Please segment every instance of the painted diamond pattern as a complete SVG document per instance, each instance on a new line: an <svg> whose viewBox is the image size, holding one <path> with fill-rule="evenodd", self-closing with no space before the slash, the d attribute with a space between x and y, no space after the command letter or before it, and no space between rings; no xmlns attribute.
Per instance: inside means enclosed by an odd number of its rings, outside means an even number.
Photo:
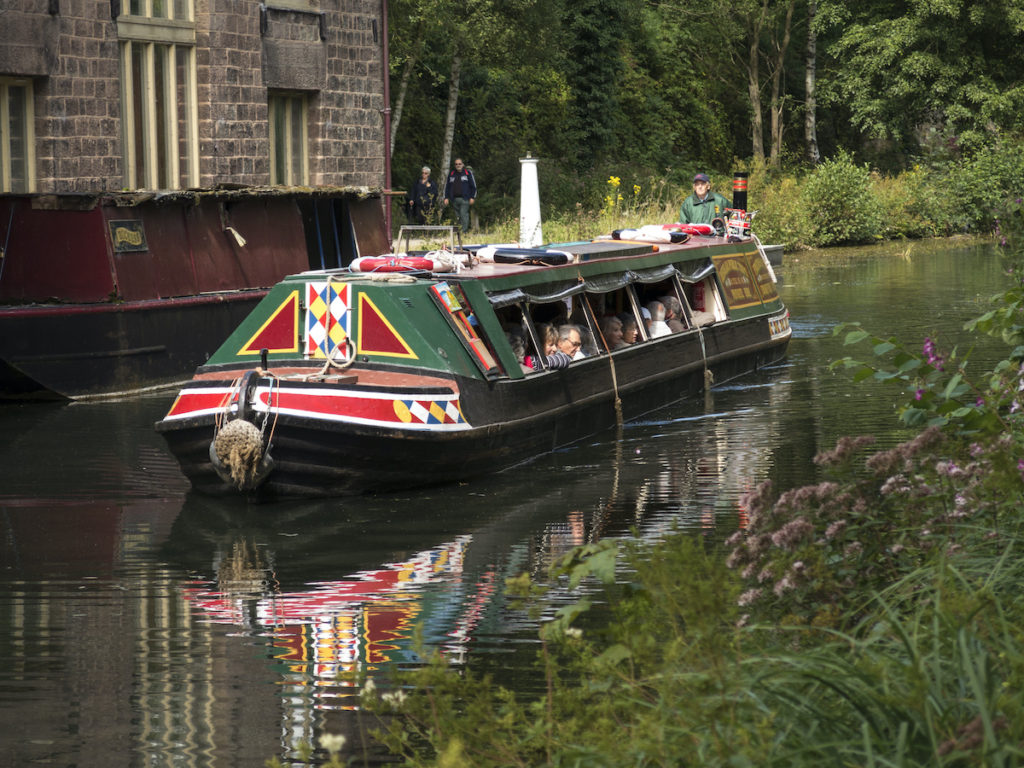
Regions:
<svg viewBox="0 0 1024 768"><path fill-rule="evenodd" d="M403 400L402 402L408 409L413 418L423 424L442 424L465 423L456 401L429 401Z"/></svg>
<svg viewBox="0 0 1024 768"><path fill-rule="evenodd" d="M339 286L328 282L312 282L307 284L306 337L305 356L316 358L324 358L335 353L336 348L343 345L350 332L351 314L348 302L348 285Z"/></svg>

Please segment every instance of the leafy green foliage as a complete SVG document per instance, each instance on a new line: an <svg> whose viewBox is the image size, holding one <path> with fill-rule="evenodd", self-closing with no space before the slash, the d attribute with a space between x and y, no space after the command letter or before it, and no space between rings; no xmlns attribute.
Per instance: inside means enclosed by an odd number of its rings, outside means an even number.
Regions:
<svg viewBox="0 0 1024 768"><path fill-rule="evenodd" d="M917 126L931 122L949 126L956 133L958 144L971 152L985 145L998 128L1020 130L1024 91L1019 87L1024 70L1016 53L1024 32L1024 21L1018 0L945 1L913 0L894 8L891 3L842 3L822 0L818 6L838 6L832 17L839 34L829 53L836 59L835 75L855 125L874 136L906 136Z"/></svg>
<svg viewBox="0 0 1024 768"><path fill-rule="evenodd" d="M882 227L883 213L878 200L871 192L871 177L867 167L856 165L848 154L841 152L836 157L819 165L807 180L802 191L802 199L811 221L810 243L815 246L871 242L879 238Z"/></svg>

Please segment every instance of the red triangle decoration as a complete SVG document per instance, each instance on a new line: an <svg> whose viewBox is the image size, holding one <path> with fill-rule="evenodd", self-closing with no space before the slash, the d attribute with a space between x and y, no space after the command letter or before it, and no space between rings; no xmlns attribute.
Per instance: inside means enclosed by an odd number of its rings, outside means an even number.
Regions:
<svg viewBox="0 0 1024 768"><path fill-rule="evenodd" d="M360 292L359 298L358 353L385 356L418 359L418 357L370 298Z"/></svg>
<svg viewBox="0 0 1024 768"><path fill-rule="evenodd" d="M262 349L267 349L269 353L298 352L298 320L299 294L297 290L290 293L287 297L239 351L239 355L259 354Z"/></svg>

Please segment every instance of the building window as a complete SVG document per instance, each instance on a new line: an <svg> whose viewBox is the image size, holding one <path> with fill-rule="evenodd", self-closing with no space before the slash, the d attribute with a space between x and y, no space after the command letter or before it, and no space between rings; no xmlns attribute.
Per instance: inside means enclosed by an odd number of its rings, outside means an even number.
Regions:
<svg viewBox="0 0 1024 768"><path fill-rule="evenodd" d="M306 95L283 93L270 93L269 101L271 185L308 185L307 116L308 101Z"/></svg>
<svg viewBox="0 0 1024 768"><path fill-rule="evenodd" d="M34 191L34 142L33 119L34 115L31 82L22 80L7 80L0 78L0 191L5 192L25 193Z"/></svg>
<svg viewBox="0 0 1024 768"><path fill-rule="evenodd" d="M198 115L196 81L195 25L192 21L192 0L130 0L127 14L118 19L118 32L121 43L122 116L125 176L125 186L130 189L174 189L199 185Z"/></svg>

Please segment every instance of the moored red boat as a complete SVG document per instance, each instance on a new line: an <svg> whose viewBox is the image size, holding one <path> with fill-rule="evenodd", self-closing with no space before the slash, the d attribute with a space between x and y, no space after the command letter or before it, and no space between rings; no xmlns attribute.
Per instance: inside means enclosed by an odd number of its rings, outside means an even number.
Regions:
<svg viewBox="0 0 1024 768"><path fill-rule="evenodd" d="M729 379L782 359L791 335L787 314L768 266L753 240L706 236L681 243L650 245L606 239L551 247L572 257L567 264L553 265L524 256L518 263L485 263L468 255L457 273L369 274L338 270L303 272L279 283L182 390L158 428L195 489L207 493L300 496L344 494L448 482L506 468ZM586 356L562 368L548 366L541 337L544 324L573 325L579 330ZM644 328L642 308L656 301L671 303L674 297L683 313L675 332L652 338ZM601 333L601 319L610 315L632 316L641 328L636 343L615 348ZM539 359L536 370L523 364L526 358Z"/></svg>
<svg viewBox="0 0 1024 768"><path fill-rule="evenodd" d="M120 395L183 382L248 315L271 286L286 275L316 266L340 266L357 256L384 253L388 248L379 192L358 188L235 187L219 189L137 193L0 195L0 399L14 397L86 398Z"/></svg>

